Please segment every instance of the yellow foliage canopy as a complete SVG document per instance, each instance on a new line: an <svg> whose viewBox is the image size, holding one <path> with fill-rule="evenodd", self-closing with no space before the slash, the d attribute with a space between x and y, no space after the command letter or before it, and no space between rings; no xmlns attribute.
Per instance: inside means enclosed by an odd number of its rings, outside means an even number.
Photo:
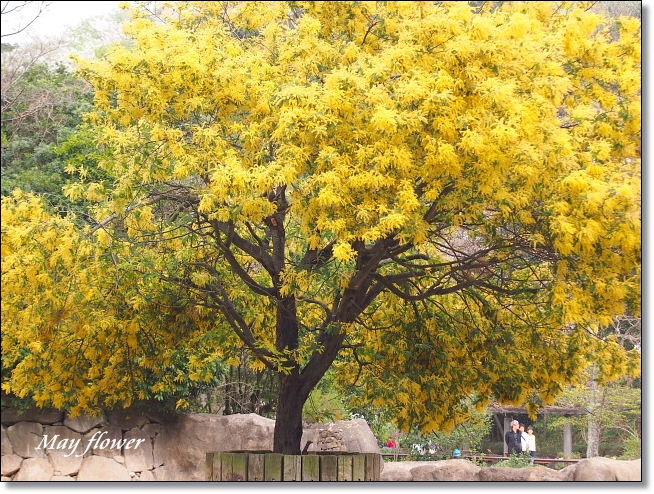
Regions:
<svg viewBox="0 0 654 494"><path fill-rule="evenodd" d="M71 271L77 287L106 285L113 266L82 265L80 251L112 253L128 275L119 286L146 283L158 296L171 290L188 302L183 318L195 317L187 343L204 334L222 355L236 348L235 338L263 364L287 377L281 391L302 401L340 354L336 370L367 384L365 397L397 407L401 423L447 428L466 417L459 398L477 395L477 405L493 397L517 404L536 398L549 403L592 357L605 360L607 373L625 372L631 364L625 354L593 337L594 328L609 325L616 315L640 311L640 23L627 17L612 23L574 2L505 2L498 8L473 8L463 2L181 2L164 6L156 19L137 7L125 29L132 43L115 47L101 60L77 60L80 75L95 87L95 110L88 116L108 157L100 166L115 178L112 187L91 189L104 196L95 217L103 225L57 253L54 262L76 262ZM135 350L146 327L155 332L160 320L149 310L134 325L113 315L112 301L98 295L125 349ZM47 314L69 306L57 297L38 316L14 328L9 350L25 346L26 339L52 325ZM6 241L3 201L3 273L12 271L30 243L23 234ZM71 379L94 382L87 403L105 393L120 402L124 382L98 383L99 372L83 376L71 369ZM20 268L25 278L8 289L18 300L45 268L29 257ZM23 393L37 392L19 374L40 365L24 359L5 386ZM73 383L56 392L46 386L40 401L70 402ZM153 300L133 287L132 308L140 310ZM74 338L89 321L84 316L69 334ZM84 193L79 185L68 193Z"/></svg>

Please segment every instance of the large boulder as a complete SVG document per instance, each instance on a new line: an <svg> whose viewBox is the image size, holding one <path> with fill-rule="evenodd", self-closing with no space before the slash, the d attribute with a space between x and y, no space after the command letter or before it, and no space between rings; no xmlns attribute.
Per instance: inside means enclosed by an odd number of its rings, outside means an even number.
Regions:
<svg viewBox="0 0 654 494"><path fill-rule="evenodd" d="M385 463L380 480L385 481L468 481L501 482L523 481L536 482L560 481L564 482L575 481L641 481L641 460L625 461L614 460L606 458L594 458L582 460L578 463L567 467L561 470L556 470L540 466L521 468L499 467L494 466L481 468L468 461L460 460L451 460L428 462L405 461Z"/></svg>
<svg viewBox="0 0 654 494"><path fill-rule="evenodd" d="M83 452L86 451L87 445L93 436L98 432L97 441L93 442L92 455L103 456L110 458L121 455L121 448L113 448L109 447L101 448L100 446L106 439L110 447L113 443L116 447L123 438L122 430L120 426L112 425L105 425L104 427L97 429L93 429L85 434L84 439L84 448ZM88 453L84 456L90 456Z"/></svg>
<svg viewBox="0 0 654 494"><path fill-rule="evenodd" d="M572 480L570 472L563 470L559 471L540 466L521 468L499 467L486 467L482 468L469 461L458 459L453 460L431 461L411 461L389 462L385 463L379 480L386 481L459 481L465 482L474 481L497 482L526 481L536 482L551 481L567 481Z"/></svg>
<svg viewBox="0 0 654 494"><path fill-rule="evenodd" d="M153 456L152 443L149 435L136 427L124 434L125 444L123 450L123 454L126 468L131 472L143 472L153 469ZM135 441L131 443L132 447L127 448L131 441ZM134 444L139 444L139 447L133 447Z"/></svg>
<svg viewBox="0 0 654 494"><path fill-rule="evenodd" d="M46 455L43 446L43 426L35 422L19 422L7 428L7 435L13 447L13 453L24 458L42 458Z"/></svg>
<svg viewBox="0 0 654 494"><path fill-rule="evenodd" d="M275 421L255 414L238 414L226 416L211 414L186 414L173 418L171 422L164 425L154 441L154 477L158 480L176 481L181 480L205 480L206 453L217 451L272 451ZM342 443L342 451L364 453L380 453L375 436L364 419L356 419L351 421L339 421L330 424L310 426L304 430L301 442L301 448L310 440L312 442L308 451L317 451L318 435L321 429L333 431Z"/></svg>
<svg viewBox="0 0 654 494"><path fill-rule="evenodd" d="M521 481L532 481L536 482L551 481L562 481L569 480L565 474L560 471L541 466L534 466L522 468L500 467L488 467L480 470L479 480L484 481L502 482Z"/></svg>
<svg viewBox="0 0 654 494"><path fill-rule="evenodd" d="M131 476L125 467L114 460L109 458L98 456L90 456L83 459L81 467L77 476L77 481L131 481Z"/></svg>
<svg viewBox="0 0 654 494"><path fill-rule="evenodd" d="M18 422L38 422L42 424L52 424L63 421L64 416L64 412L50 409L42 409L38 408L23 410L16 408L4 408L2 411L0 420L3 425L12 425Z"/></svg>
<svg viewBox="0 0 654 494"><path fill-rule="evenodd" d="M106 412L107 422L111 425L119 427L124 431L128 431L134 428L140 428L148 422L148 419L141 413L139 411L132 408L126 409L119 409Z"/></svg>
<svg viewBox="0 0 654 494"><path fill-rule="evenodd" d="M577 463L572 476L572 480L577 481L636 481L640 482L642 480L641 463L640 459L631 461L617 460L601 457L585 459Z"/></svg>
<svg viewBox="0 0 654 494"><path fill-rule="evenodd" d="M95 427L103 425L106 421L104 413L99 414L101 415L95 416L79 416L72 418L67 416L64 421L64 425L76 432L82 433L86 433Z"/></svg>
<svg viewBox="0 0 654 494"><path fill-rule="evenodd" d="M17 472L20 468L23 461L23 458L17 455L10 454L12 455L3 455L1 463L1 476L8 476L13 474Z"/></svg>
<svg viewBox="0 0 654 494"><path fill-rule="evenodd" d="M570 482L574 480L573 478L575 469L576 469L577 465L578 464L574 463L558 471L561 476L561 480L566 482Z"/></svg>
<svg viewBox="0 0 654 494"><path fill-rule="evenodd" d="M410 471L414 481L476 481L480 480L480 467L469 461L455 459L451 460L445 460L432 462L428 465L424 465L412 468Z"/></svg>
<svg viewBox="0 0 654 494"><path fill-rule="evenodd" d="M55 471L64 476L76 474L80 469L82 462L82 456L85 446L82 441L82 437L80 433L75 432L64 426L46 426L44 429L44 438L47 437L50 445L55 446L47 449L47 455ZM56 445L66 445L61 449L57 449ZM77 446L73 451L72 446L76 445Z"/></svg>
<svg viewBox="0 0 654 494"><path fill-rule="evenodd" d="M380 478L381 481L413 481L413 475L410 471L414 468L430 464L433 462L421 461L399 461L397 462L384 462Z"/></svg>
<svg viewBox="0 0 654 494"><path fill-rule="evenodd" d="M6 430L4 426L0 426L1 432L1 453L4 457L4 455L9 455L13 454L13 448L11 442L9 438Z"/></svg>
<svg viewBox="0 0 654 494"><path fill-rule="evenodd" d="M154 442L154 467L165 465L165 472L154 471L158 480L167 480L172 481L183 480L204 481L205 474L206 453L216 451L272 450L275 421L255 414L237 414L226 416L211 414L186 414L173 418L173 423L166 424Z"/></svg>
<svg viewBox="0 0 654 494"><path fill-rule="evenodd" d="M144 471L140 473L138 480L139 481L154 481L156 480L152 471Z"/></svg>
<svg viewBox="0 0 654 494"><path fill-rule="evenodd" d="M54 469L48 460L44 458L29 458L22 462L20 469L13 479L15 481L50 481L54 473Z"/></svg>
<svg viewBox="0 0 654 494"><path fill-rule="evenodd" d="M304 428L300 446L304 447L308 441L312 441L307 451L312 452L323 451L322 447L320 434L329 433L340 446L336 448L330 448L341 452L374 453L379 454L380 450L377 441L368 424L364 419L355 419L351 420L342 420L327 424L312 424Z"/></svg>
<svg viewBox="0 0 654 494"><path fill-rule="evenodd" d="M443 460L439 461L408 461L384 462L380 478L381 481L479 481L479 475L480 467L471 462L463 460Z"/></svg>

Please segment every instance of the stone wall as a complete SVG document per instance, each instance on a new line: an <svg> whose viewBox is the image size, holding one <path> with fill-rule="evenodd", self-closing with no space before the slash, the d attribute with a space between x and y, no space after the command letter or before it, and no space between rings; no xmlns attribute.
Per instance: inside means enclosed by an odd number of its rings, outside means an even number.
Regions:
<svg viewBox="0 0 654 494"><path fill-rule="evenodd" d="M116 480L156 480L156 467L153 453L157 438L162 429L162 424L155 419L127 411L103 414L97 417L67 417L63 412L48 410L31 410L21 414L15 409L4 409L1 416L2 480L31 481Z"/></svg>
<svg viewBox="0 0 654 494"><path fill-rule="evenodd" d="M108 412L96 417L69 418L62 412L47 410L30 410L23 414L14 409L3 409L2 414L2 481L73 481L77 480L164 481L205 480L205 454L211 451L272 451L274 420L251 414L225 416L210 414L187 414L166 418L140 414L132 411ZM334 424L315 424L305 429L302 440L302 447L311 441L309 451L334 450L352 452L379 453L377 442L366 422L360 418L352 421L340 421Z"/></svg>

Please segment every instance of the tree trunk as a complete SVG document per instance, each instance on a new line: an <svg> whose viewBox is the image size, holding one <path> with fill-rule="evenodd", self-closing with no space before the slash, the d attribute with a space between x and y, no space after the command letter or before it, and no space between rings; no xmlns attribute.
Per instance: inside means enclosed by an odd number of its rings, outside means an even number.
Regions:
<svg viewBox="0 0 654 494"><path fill-rule="evenodd" d="M601 425L600 420L595 411L600 410L601 390L597 382L596 378L598 371L596 364L591 371L591 379L589 384L590 394L588 409L589 413L588 418L588 429L587 450L586 457L591 458L599 456L599 445Z"/></svg>
<svg viewBox="0 0 654 494"><path fill-rule="evenodd" d="M278 397L273 447L274 453L291 454L296 455L301 453L302 421L303 407L308 398L310 393L323 377L333 362L341 348L344 334L323 334L320 341L321 351L315 351L310 360L301 372L298 363L292 360L286 361L286 372L280 372L280 386ZM298 335L298 327L295 298L287 298L279 300L278 307L277 338L277 349L281 351L297 349Z"/></svg>
<svg viewBox="0 0 654 494"><path fill-rule="evenodd" d="M586 457L591 458L599 456L599 449L600 429L599 425L595 419L591 416L588 421L588 441Z"/></svg>
<svg viewBox="0 0 654 494"><path fill-rule="evenodd" d="M233 378L233 366L229 366L229 373L228 380L225 386L225 401L223 415L228 415L232 414L231 399L232 388Z"/></svg>
<svg viewBox="0 0 654 494"><path fill-rule="evenodd" d="M301 453L300 444L303 431L302 420L303 407L307 399L309 393L302 389L302 381L298 374L286 375L282 374L280 378L280 384L274 433L273 452L292 455L298 455Z"/></svg>
<svg viewBox="0 0 654 494"><path fill-rule="evenodd" d="M278 397L274 434L273 451L277 453L296 455L300 453L300 443L303 430L302 423L302 415L304 403L308 398L308 392L302 392L302 380L297 362L290 360L285 363L286 372L280 372L280 387ZM298 345L298 328L296 302L293 296L279 299L277 305L277 317L276 346L279 351L296 350Z"/></svg>

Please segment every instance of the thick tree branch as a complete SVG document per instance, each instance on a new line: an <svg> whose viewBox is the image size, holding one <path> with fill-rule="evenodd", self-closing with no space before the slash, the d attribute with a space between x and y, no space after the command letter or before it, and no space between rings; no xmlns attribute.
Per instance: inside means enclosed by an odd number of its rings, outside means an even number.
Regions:
<svg viewBox="0 0 654 494"><path fill-rule="evenodd" d="M329 306L326 304L320 301L314 299L303 297L297 297L297 300L317 305L324 309L326 313L326 321L330 321L333 320L333 313Z"/></svg>
<svg viewBox="0 0 654 494"><path fill-rule="evenodd" d="M454 190L454 185L449 183L441 192L438 198L434 201L429 209L425 214L423 218L427 223L432 223L432 222L436 216L439 209L440 201L442 198L450 193Z"/></svg>
<svg viewBox="0 0 654 494"><path fill-rule="evenodd" d="M244 268L240 264L231 250L228 245L221 241L217 237L216 242L220 250L234 271L252 291L258 294L270 297L274 297L276 293L275 289L262 286L254 280Z"/></svg>
<svg viewBox="0 0 654 494"><path fill-rule="evenodd" d="M370 276L382 284L393 293L404 300L415 301L424 300L435 295L443 295L453 293L475 285L475 280L468 280L448 287L434 286L416 295L411 295L402 291L384 276L377 273L374 273Z"/></svg>
<svg viewBox="0 0 654 494"><path fill-rule="evenodd" d="M232 328L241 341L245 344L262 363L272 370L276 370L276 367L268 360L274 356L271 353L264 350L256 345L256 339L251 331L250 326L240 314L231 300L227 291L219 280L220 274L211 266L203 263L203 267L209 270L216 280L207 287L202 287L185 278L162 276L162 280L206 294L215 301L215 305L206 305L209 307L215 308L221 311Z"/></svg>
<svg viewBox="0 0 654 494"><path fill-rule="evenodd" d="M270 275L274 276L276 273L275 265L271 256L262 246L255 244L242 237L234 230L232 222L223 222L215 220L210 220L210 223L216 232L222 233L240 249L249 255L263 266Z"/></svg>

